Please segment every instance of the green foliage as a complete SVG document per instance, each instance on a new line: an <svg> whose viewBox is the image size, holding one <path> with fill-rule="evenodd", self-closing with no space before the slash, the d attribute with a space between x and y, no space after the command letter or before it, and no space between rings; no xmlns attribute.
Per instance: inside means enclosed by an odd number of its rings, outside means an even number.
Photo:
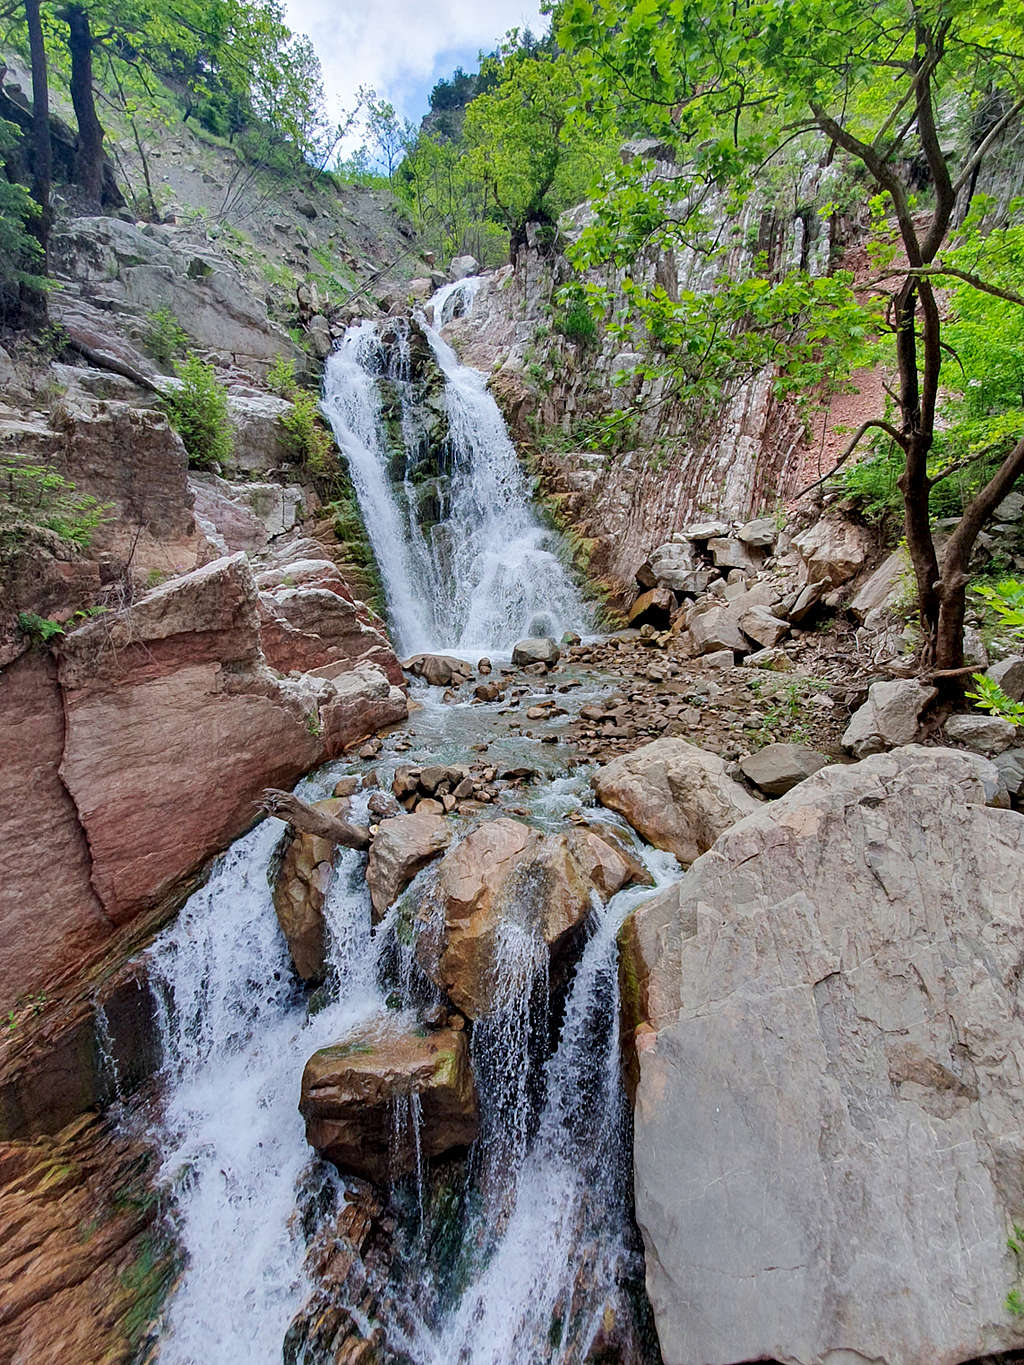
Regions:
<svg viewBox="0 0 1024 1365"><path fill-rule="evenodd" d="M1016 725L1024 725L1024 704L1011 699L995 681L984 674L976 673L972 676L976 690L964 692L966 697L975 702L977 709L987 711Z"/></svg>
<svg viewBox="0 0 1024 1365"><path fill-rule="evenodd" d="M560 294L560 307L553 320L553 328L574 343L585 346L596 344L599 337L599 329L587 301L584 291L577 285L569 285Z"/></svg>
<svg viewBox="0 0 1024 1365"><path fill-rule="evenodd" d="M160 363L167 364L180 354L188 342L188 335L181 327L175 315L164 306L150 312L147 317L147 326L143 340L151 355Z"/></svg>
<svg viewBox="0 0 1024 1365"><path fill-rule="evenodd" d="M171 424L180 434L193 467L204 469L225 465L233 454L233 435L228 413L227 389L217 381L214 367L205 363L190 351L184 361L174 366L182 385L164 395L162 405Z"/></svg>
<svg viewBox="0 0 1024 1365"><path fill-rule="evenodd" d="M4 173L5 163L17 150L19 134L15 125L0 118L0 321L5 315L12 318L18 315L20 291L25 285L37 290L45 287L40 272L42 262L41 249L32 232L32 225L38 214L38 208L25 188Z"/></svg>
<svg viewBox="0 0 1024 1365"><path fill-rule="evenodd" d="M19 631L30 638L33 644L42 645L46 644L51 640L64 634L63 626L57 621L51 618L43 618L34 613L21 611L17 615L17 626Z"/></svg>
<svg viewBox="0 0 1024 1365"><path fill-rule="evenodd" d="M95 530L108 517L109 509L92 496L76 494L74 485L52 468L13 452L0 455L0 557L11 553L23 541L41 532L51 533L67 544L78 547L87 547Z"/></svg>
<svg viewBox="0 0 1024 1365"><path fill-rule="evenodd" d="M270 390L281 397L290 399L296 390L297 382L295 374L295 364L292 358L280 355L275 360L267 372L265 382Z"/></svg>
<svg viewBox="0 0 1024 1365"><path fill-rule="evenodd" d="M993 583L981 582L975 583L972 588L973 593L984 602L1010 634L1019 638L1024 638L1024 582L1008 576Z"/></svg>
<svg viewBox="0 0 1024 1365"><path fill-rule="evenodd" d="M329 475L337 460L333 440L321 417L315 396L308 390L293 388L291 395L292 407L290 411L281 415L279 420L285 434L287 445L294 458L301 461L312 474L319 476Z"/></svg>

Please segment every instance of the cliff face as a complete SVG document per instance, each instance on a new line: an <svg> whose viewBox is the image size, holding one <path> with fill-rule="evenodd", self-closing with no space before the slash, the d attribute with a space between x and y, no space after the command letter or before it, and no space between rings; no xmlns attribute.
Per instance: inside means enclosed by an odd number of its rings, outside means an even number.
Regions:
<svg viewBox="0 0 1024 1365"><path fill-rule="evenodd" d="M586 567L622 598L651 547L699 516L746 519L785 500L799 486L805 425L792 404L776 399L770 370L754 375L715 411L698 411L673 395L665 380L631 374L642 358L603 330L593 342L572 342L552 327L557 289L569 278L568 262L533 239L512 268L497 273L477 295L470 315L454 320L448 333L466 361L491 374L491 386L518 438L530 448L543 495L548 497L556 520L582 545ZM822 221L806 210L788 215L766 208L752 210L730 230L734 244L725 258L711 265L687 251L651 255L639 272L677 298L684 291L711 291L717 274L740 272L756 253L765 253L772 269L799 264L815 273L826 270L835 239L849 228L840 219ZM629 438L613 453L587 448L585 441L592 420L629 407ZM574 214L570 235L586 220L586 205ZM817 182L812 176L804 189L806 202L813 202Z"/></svg>

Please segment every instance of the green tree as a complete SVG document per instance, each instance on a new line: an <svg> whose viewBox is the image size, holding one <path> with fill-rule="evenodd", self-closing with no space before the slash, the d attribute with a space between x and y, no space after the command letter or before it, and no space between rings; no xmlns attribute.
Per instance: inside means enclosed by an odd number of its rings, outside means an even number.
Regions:
<svg viewBox="0 0 1024 1365"><path fill-rule="evenodd" d="M960 669L968 562L980 529L1024 469L1024 442L1020 428L1003 433L997 469L967 505L939 560L928 515L935 473L929 471L941 386L950 363L940 291L955 287L962 312L968 290L1021 306L1024 262L988 250L988 225L975 222L968 265L956 212L972 192L983 160L1024 111L1024 9L1018 0L996 7L948 0L564 0L557 19L559 41L574 54L590 81L588 97L597 108L611 103L623 125L649 133L658 144L657 167L651 159L624 168L580 250L579 261L629 263L639 247L685 245L713 260L723 257L722 219L740 213L781 158L798 155L844 166L874 208L870 242L875 298L868 304L839 273L824 282L792 268L770 279L762 269L735 280L722 275L710 299L675 298L628 279L628 303L666 352L683 391L718 367L776 363L791 389L801 388L863 356L863 340L875 329L890 339L897 376L892 421L880 412L856 433L850 449L878 430L901 452L905 533L915 575L926 665L937 671Z"/></svg>
<svg viewBox="0 0 1024 1365"><path fill-rule="evenodd" d="M574 112L580 102L580 87L574 67L567 56L530 43L521 46L515 34L498 55L485 61L480 76L487 89L467 106L464 128L468 170L488 187L496 215L509 232L513 257L524 243L528 223L555 224L562 210L581 201L613 159L614 147L608 132L592 119L584 123Z"/></svg>
<svg viewBox="0 0 1024 1365"><path fill-rule="evenodd" d="M44 284L40 274L44 264L43 252L35 230L41 211L25 188L4 173L5 158L13 155L18 143L18 128L0 118L0 321L16 322L26 314L26 294L38 296Z"/></svg>

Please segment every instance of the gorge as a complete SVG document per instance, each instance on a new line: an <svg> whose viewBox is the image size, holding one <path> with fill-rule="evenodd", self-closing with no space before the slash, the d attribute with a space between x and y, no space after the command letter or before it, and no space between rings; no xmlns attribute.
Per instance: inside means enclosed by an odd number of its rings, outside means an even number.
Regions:
<svg viewBox="0 0 1024 1365"><path fill-rule="evenodd" d="M316 54L269 0L72 9L27 0L0 47L0 1162L0 1365L1009 1365L1024 1360L1024 969L1024 494L1022 110L1015 17L885 0L843 12L821 5L636 6L621 0L558 0L547 33L514 32L475 68L438 81L418 129L374 90L336 128L326 114Z"/></svg>

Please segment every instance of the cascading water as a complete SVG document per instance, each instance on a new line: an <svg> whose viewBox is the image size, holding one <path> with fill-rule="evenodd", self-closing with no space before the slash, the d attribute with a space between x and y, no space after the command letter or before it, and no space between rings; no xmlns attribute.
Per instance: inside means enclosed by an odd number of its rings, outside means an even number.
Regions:
<svg viewBox="0 0 1024 1365"><path fill-rule="evenodd" d="M629 1332L638 1319L628 1296L642 1278L628 1207L628 1120L619 1071L616 931L640 890L594 904L581 954L568 980L549 981L549 957L537 927L536 887L526 877L508 900L496 944L491 1011L472 1026L470 1048L480 1110L480 1134L460 1174L434 1176L423 1154L419 1095L397 1097L391 1114L392 1152L412 1151L414 1171L390 1192L395 1224L386 1272L347 1248L344 1275L320 1282L320 1252L343 1245L338 1204L346 1185L309 1148L297 1106L300 1076L310 1054L358 1029L361 1036L436 1018L443 1001L417 965L416 911L429 915L433 870L425 869L374 930L362 853L339 850L323 910L329 940L327 980L312 997L298 986L269 888L283 826L269 818L233 846L148 954L164 1044L158 1116L150 1129L162 1152L161 1179L172 1194L184 1268L161 1322L158 1357L162 1365L277 1365L284 1355L295 1365L334 1365L336 1321L342 1321L357 1355L368 1338L382 1365L578 1365L609 1352L636 1365L648 1358ZM585 628L586 609L530 505L529 489L483 376L462 366L439 334L422 320L352 326L328 365L324 404L347 461L384 581L395 631L402 649L502 653L523 635ZM468 759L484 725L494 753L525 742L495 707L445 706L427 697L405 733L418 732L425 761ZM532 820L556 829L585 796L585 777L563 774L532 797ZM424 483L420 380L429 360L446 429L441 460ZM439 326L472 303L478 280L442 289L431 303ZM390 740L351 814L366 819L369 786L389 778ZM676 874L675 860L648 851L642 855L658 881ZM331 788L336 772L314 781L312 795ZM435 500L434 519L421 516L425 496Z"/></svg>
<svg viewBox="0 0 1024 1365"><path fill-rule="evenodd" d="M443 402L447 431L441 451L432 454L441 471L428 490L438 507L426 527L422 516L423 486L416 481L418 443L410 363L410 324L402 320L382 326L367 321L352 326L326 365L323 406L347 463L383 580L397 643L406 652L452 649L467 653L505 653L522 636L585 630L589 621L582 599L559 558L557 536L541 524L531 503L529 486L483 374L460 364L453 351L421 315L414 324L425 338L443 381ZM428 306L440 326L456 300L466 312L481 282L472 278L441 289ZM397 396L399 420L388 427L383 384Z"/></svg>

